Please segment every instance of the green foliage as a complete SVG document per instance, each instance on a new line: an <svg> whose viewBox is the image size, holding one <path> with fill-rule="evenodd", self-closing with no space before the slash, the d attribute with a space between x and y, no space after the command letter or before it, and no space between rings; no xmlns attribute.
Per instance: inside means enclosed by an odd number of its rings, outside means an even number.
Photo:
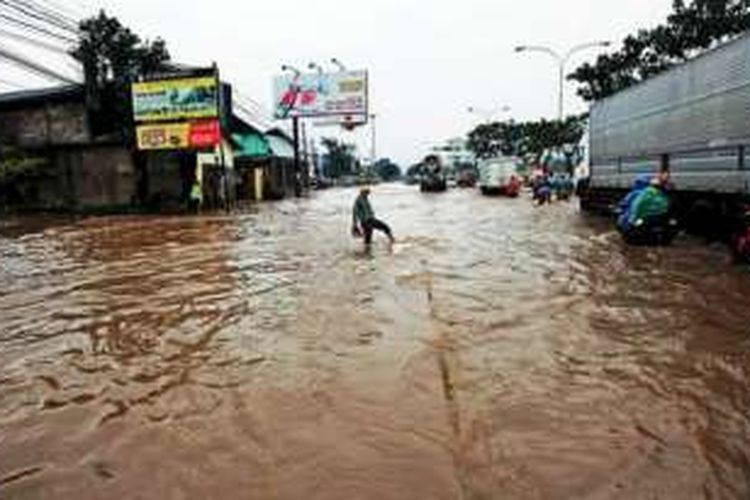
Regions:
<svg viewBox="0 0 750 500"><path fill-rule="evenodd" d="M324 155L324 173L326 177L335 179L343 176L355 174L358 164L355 155L356 147L352 144L348 144L333 138L322 138L322 144L326 151Z"/></svg>
<svg viewBox="0 0 750 500"><path fill-rule="evenodd" d="M402 173L400 167L387 158L377 160L374 167L375 171L380 178L385 181L392 181L396 180L400 178Z"/></svg>
<svg viewBox="0 0 750 500"><path fill-rule="evenodd" d="M688 4L683 0L674 0L672 12L665 23L654 28L640 31L625 38L619 51L599 56L594 64L585 63L567 78L581 83L577 93L587 101L602 99L681 63L704 50L734 37L750 28L750 0L693 0Z"/></svg>
<svg viewBox="0 0 750 500"><path fill-rule="evenodd" d="M139 78L160 71L170 59L165 42L159 38L152 42L142 40L128 28L122 25L117 18L108 16L103 10L98 15L80 22L81 35L79 44L70 54L83 65L87 92L87 98L95 131L111 131L113 125L125 139L130 139L132 133L130 91L130 84Z"/></svg>
<svg viewBox="0 0 750 500"><path fill-rule="evenodd" d="M582 138L586 123L586 115L568 117L563 120L545 120L517 123L512 121L478 125L468 136L468 147L480 158L484 158L502 155L521 155L532 154L539 156L545 149L556 148L568 144L577 144Z"/></svg>
<svg viewBox="0 0 750 500"><path fill-rule="evenodd" d="M19 150L0 146L0 185L9 184L14 182L23 177L31 177L39 174L48 163L44 158L29 156Z"/></svg>

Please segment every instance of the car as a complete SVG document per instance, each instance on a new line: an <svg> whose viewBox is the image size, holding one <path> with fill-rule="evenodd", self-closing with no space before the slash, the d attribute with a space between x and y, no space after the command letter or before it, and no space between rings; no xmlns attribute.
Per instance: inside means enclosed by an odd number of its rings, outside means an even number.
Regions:
<svg viewBox="0 0 750 500"><path fill-rule="evenodd" d="M509 157L502 157L482 160L479 164L479 187L483 195L500 195L512 197L517 197L520 193L522 185L521 179L517 172L517 167L515 158Z"/></svg>

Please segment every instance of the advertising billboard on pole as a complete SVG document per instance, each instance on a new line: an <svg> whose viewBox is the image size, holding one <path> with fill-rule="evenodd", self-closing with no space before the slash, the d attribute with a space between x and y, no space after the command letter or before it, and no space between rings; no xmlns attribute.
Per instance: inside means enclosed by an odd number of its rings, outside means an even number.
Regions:
<svg viewBox="0 0 750 500"><path fill-rule="evenodd" d="M335 73L321 73L287 74L277 76L273 82L274 116L280 119L288 118L293 116L306 117L324 117L346 115L367 117L368 107L368 80L366 71L347 71Z"/></svg>
<svg viewBox="0 0 750 500"><path fill-rule="evenodd" d="M219 111L219 88L217 79L214 75L205 77L180 78L134 83L132 87L132 93L133 115L136 122L142 123L218 117Z"/></svg>
<svg viewBox="0 0 750 500"><path fill-rule="evenodd" d="M136 135L138 150L178 150L182 149L201 150L214 148L221 141L220 104L226 106L229 96L219 95L227 86L220 87L217 74L210 74L203 76L185 76L133 83L131 94L134 120L136 124Z"/></svg>

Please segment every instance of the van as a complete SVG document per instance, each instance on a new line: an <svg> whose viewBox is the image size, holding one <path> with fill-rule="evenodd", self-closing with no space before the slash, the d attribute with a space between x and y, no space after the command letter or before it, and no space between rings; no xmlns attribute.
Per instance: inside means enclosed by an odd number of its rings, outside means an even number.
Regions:
<svg viewBox="0 0 750 500"><path fill-rule="evenodd" d="M516 159L511 157L502 157L483 160L479 162L479 187L483 195L501 195L515 197L519 195L521 188L521 180L517 172Z"/></svg>

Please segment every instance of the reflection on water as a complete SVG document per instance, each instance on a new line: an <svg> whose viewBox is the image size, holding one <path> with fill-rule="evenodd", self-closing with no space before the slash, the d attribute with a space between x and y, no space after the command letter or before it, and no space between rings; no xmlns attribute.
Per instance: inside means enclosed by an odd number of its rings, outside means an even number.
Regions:
<svg viewBox="0 0 750 500"><path fill-rule="evenodd" d="M268 205L240 215L191 218L121 218L3 223L0 235L0 498L678 498L747 498L750 494L750 331L747 326L750 275L730 263L723 250L683 239L666 249L625 248L604 221L580 216L571 205L535 208L526 200L486 199L466 190L425 197L411 188L385 186L373 193L374 208L392 225L400 240L390 251L382 239L368 255L347 235L353 191L328 191L311 199Z"/></svg>

